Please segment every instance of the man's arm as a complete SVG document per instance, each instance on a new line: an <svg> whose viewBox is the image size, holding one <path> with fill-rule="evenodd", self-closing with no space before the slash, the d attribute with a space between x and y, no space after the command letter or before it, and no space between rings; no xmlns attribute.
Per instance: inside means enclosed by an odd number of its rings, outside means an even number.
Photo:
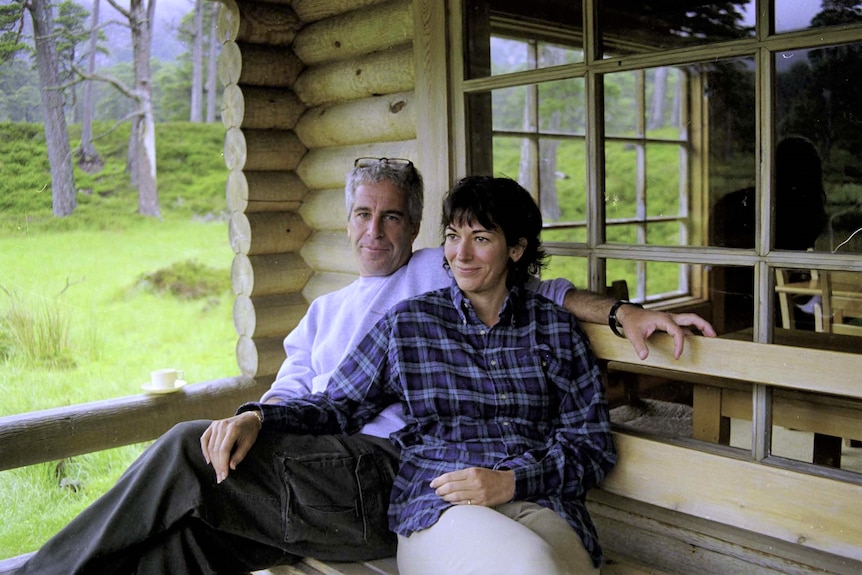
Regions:
<svg viewBox="0 0 862 575"><path fill-rule="evenodd" d="M711 324L696 314L691 313L673 314L658 311L643 309L634 305L621 305L616 312L616 318L623 327L624 333L641 360L646 359L649 352L646 341L655 331L664 331L674 338L674 356L677 360L683 352L685 333L691 333L691 328L698 330L704 336L713 337L717 335ZM581 321L593 323L607 324L610 311L616 300L587 291L572 289L566 294L564 306Z"/></svg>

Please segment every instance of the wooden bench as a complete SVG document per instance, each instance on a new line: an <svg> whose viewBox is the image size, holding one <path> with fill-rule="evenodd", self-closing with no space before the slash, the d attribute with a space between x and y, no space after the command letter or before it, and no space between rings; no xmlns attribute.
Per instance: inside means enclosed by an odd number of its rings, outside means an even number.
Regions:
<svg viewBox="0 0 862 575"><path fill-rule="evenodd" d="M720 445L692 444L673 440L668 443L646 435L615 432L615 439L620 457L618 465L601 486L588 494L588 503L608 559L602 574L629 575L652 573L830 573L859 575L862 567L862 482L838 481L778 465L766 464ZM862 355L711 338L688 338L682 359L673 360L671 339L660 333L651 338L649 359L640 361L626 340L615 337L606 326L587 324L585 328L596 355L610 368L634 373L649 372L728 391L719 410L702 411L712 423L730 414L751 413L751 392L743 388L747 398L736 395L738 384L768 386L780 403L815 387L822 397L835 396L847 399L804 402L822 410L805 424L816 432L856 437L859 419L854 412L842 418L840 409L859 409L852 400L862 399L859 375L862 371ZM294 566L272 569L272 575L381 575L398 573L393 558L365 563L328 563L309 558ZM55 456L46 445L48 436L65 432L69 423L29 414L41 422L38 428L16 420L5 431L17 441L4 444L8 454L24 462L19 446L39 447ZM834 368L828 381L815 379L824 361ZM12 569L22 558L0 561L0 575ZM237 381L248 393L262 384ZM90 406L86 417L99 417L97 406ZM117 406L110 402L104 409L113 414ZM184 401L196 401L196 389ZM0 437L5 430L0 421ZM793 512L799 506L805 513Z"/></svg>
<svg viewBox="0 0 862 575"><path fill-rule="evenodd" d="M819 493L823 479L791 473L739 457L721 457L644 437L616 433L621 462L604 483L587 498L607 555L602 574L629 575L652 573L861 573L862 565L862 524L838 521L834 527L823 527L837 508L855 517L862 511L862 486L830 482L831 495ZM651 355L645 362L636 358L627 341L614 337L605 326L586 325L594 351L608 369L636 375L658 376L692 383L695 390L694 436L718 444L718 433L727 417L752 418L752 385L763 384L773 389L774 424L803 426L810 431L856 437L862 425L858 402L823 395L802 397L822 360L843 366L847 377L837 377L819 387L822 393L862 399L857 373L862 373L862 355L764 345L726 339L689 338L683 358L674 361L669 337L657 334L650 342ZM308 559L297 565L270 570L273 575L377 575L398 573L393 559L361 563L329 563ZM811 505L803 516L788 512L789 492ZM707 396L717 389L721 393L718 405ZM809 533L816 521L826 533ZM746 489L740 492L734 481L744 481Z"/></svg>
<svg viewBox="0 0 862 575"><path fill-rule="evenodd" d="M253 575L399 575L394 557L375 561L346 563L324 562L314 559L308 558L293 566L281 566L257 572ZM647 567L619 561L607 557L601 569L601 575L665 575L661 572Z"/></svg>

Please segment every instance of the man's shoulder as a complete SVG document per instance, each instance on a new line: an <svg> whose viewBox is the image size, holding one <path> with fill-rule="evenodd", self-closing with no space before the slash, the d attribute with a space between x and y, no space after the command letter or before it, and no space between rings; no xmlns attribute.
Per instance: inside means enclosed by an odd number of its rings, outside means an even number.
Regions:
<svg viewBox="0 0 862 575"><path fill-rule="evenodd" d="M404 299L393 306L391 310L394 313L409 311L414 311L432 309L447 305L452 301L449 295L449 288L447 287L430 291Z"/></svg>

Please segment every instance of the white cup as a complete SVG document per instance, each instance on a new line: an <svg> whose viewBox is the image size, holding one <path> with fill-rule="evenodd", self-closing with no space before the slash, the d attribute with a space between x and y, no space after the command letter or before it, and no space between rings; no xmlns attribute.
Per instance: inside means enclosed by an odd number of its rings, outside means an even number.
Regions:
<svg viewBox="0 0 862 575"><path fill-rule="evenodd" d="M175 381L184 379L184 371L176 369L160 369L151 372L151 381L152 387L160 389L166 389L175 387Z"/></svg>

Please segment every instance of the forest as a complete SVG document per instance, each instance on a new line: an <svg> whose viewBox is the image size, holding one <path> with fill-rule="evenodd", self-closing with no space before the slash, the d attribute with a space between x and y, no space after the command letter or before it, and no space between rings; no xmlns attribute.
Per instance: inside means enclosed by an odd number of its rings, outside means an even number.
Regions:
<svg viewBox="0 0 862 575"><path fill-rule="evenodd" d="M85 172L98 172L103 164L95 142L105 134L93 133L95 120L113 120L115 126L128 121L131 127L127 168L131 183L138 193L138 213L147 216L160 217L157 179L155 122L170 121L215 122L217 106L216 64L218 51L215 4L199 0L176 22L173 35L185 49L171 62L153 56L153 45L163 46L166 31L157 27L156 0L130 0L127 7L116 0L105 0L105 16L101 17L102 0L94 0L91 10L71 0L53 3L49 0L14 0L0 7L0 121L43 123L51 173L53 216L67 216L75 210L77 199L73 161ZM71 150L68 125L81 123L80 145ZM116 42L117 30L126 31L126 44ZM120 53L111 59L111 50ZM103 59L108 65L96 66Z"/></svg>

